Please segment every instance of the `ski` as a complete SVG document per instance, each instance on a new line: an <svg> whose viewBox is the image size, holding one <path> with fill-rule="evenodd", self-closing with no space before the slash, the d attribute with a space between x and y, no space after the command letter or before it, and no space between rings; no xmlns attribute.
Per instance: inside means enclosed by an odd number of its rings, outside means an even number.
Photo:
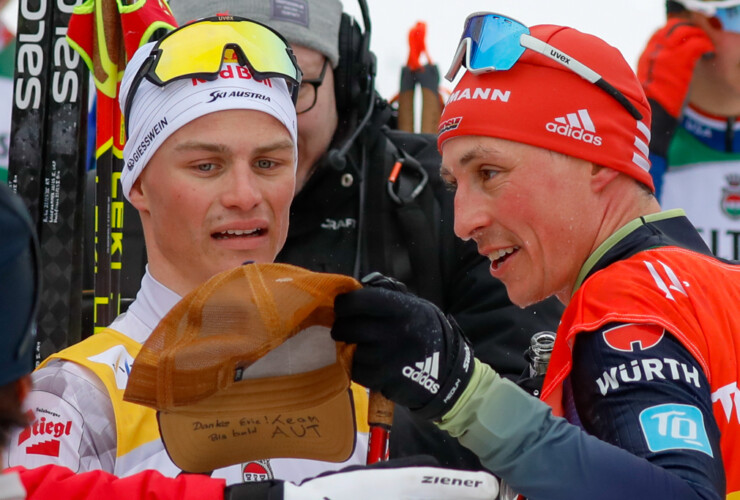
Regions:
<svg viewBox="0 0 740 500"><path fill-rule="evenodd" d="M82 193L85 171L86 80L80 58L70 48L65 39L68 20L74 5L61 0L21 0L19 6L16 59L16 71L10 146L8 183L25 201L35 222L40 244L40 259L43 284L38 316L36 355L36 363L79 340L81 316L82 230Z"/></svg>
<svg viewBox="0 0 740 500"><path fill-rule="evenodd" d="M167 32L177 24L165 1L141 0L131 3L119 0L87 0L75 10L69 25L68 42L81 55L92 74L96 89L96 164L94 230L94 292L93 315L94 332L106 328L121 311L121 276L122 272L124 201L120 180L123 163L123 150L124 136L121 113L117 100L120 81L127 59L147 40Z"/></svg>
<svg viewBox="0 0 740 500"><path fill-rule="evenodd" d="M123 68L125 59L122 43L122 32L119 19L118 4L117 0L87 0L75 10L69 25L67 40L71 47L83 58L95 84L96 100L95 133L95 156L96 160L93 229L93 253L94 294L93 303L93 333L109 326L120 310L120 296L117 285L117 278L120 274L122 246L123 198L118 188L122 161L122 136L119 110L116 99L120 73Z"/></svg>
<svg viewBox="0 0 740 500"><path fill-rule="evenodd" d="M97 332L109 325L120 311L120 279L122 246L123 202L119 187L119 182L122 165L122 145L116 139L114 120L120 121L120 113L115 99L98 90L97 95L96 138L95 223L95 262L94 331Z"/></svg>
<svg viewBox="0 0 740 500"><path fill-rule="evenodd" d="M39 239L40 243L43 285L38 320L39 330L44 336L37 352L37 361L41 361L49 355L81 340L81 317L83 249L84 228L83 219L83 202L86 168L86 150L87 98L88 80L83 60L69 45L66 38L67 28L74 7L84 0L55 0L52 8L49 86L48 90L42 186Z"/></svg>
<svg viewBox="0 0 740 500"><path fill-rule="evenodd" d="M120 177L123 165L122 153L123 144L121 115L117 100L119 80L119 74L125 67L125 56L122 31L117 2L112 0L95 0L95 7L97 11L94 33L103 33L104 44L99 44L91 55L92 65L96 74L97 100L96 133L96 154L95 273L94 332L107 327L120 312L120 278L122 266L123 234L123 197L120 188Z"/></svg>
<svg viewBox="0 0 740 500"><path fill-rule="evenodd" d="M46 114L47 95L45 91L48 87L48 58L51 42L50 26L52 14L52 8L46 0L19 0L18 14L14 88L8 172L8 185L23 198L35 223L39 222L39 208L41 192L41 179L43 172L43 148Z"/></svg>

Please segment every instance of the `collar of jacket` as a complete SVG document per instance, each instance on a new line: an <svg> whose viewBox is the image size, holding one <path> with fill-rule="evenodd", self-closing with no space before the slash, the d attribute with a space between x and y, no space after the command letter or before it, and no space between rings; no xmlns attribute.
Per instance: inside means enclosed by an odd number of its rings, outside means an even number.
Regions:
<svg viewBox="0 0 740 500"><path fill-rule="evenodd" d="M608 238L591 254L582 267L573 290L573 294L589 276L615 262L626 259L641 251L656 247L669 246L676 246L698 252L707 255L712 255L709 249L681 209L673 209L636 218L618 230Z"/></svg>

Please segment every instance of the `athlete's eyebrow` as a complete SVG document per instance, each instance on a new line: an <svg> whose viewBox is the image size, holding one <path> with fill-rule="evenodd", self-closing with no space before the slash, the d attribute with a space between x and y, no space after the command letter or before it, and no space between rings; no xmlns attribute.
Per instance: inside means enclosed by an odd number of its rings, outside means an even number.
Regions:
<svg viewBox="0 0 740 500"><path fill-rule="evenodd" d="M497 150L484 147L480 145L477 145L462 155L457 162L461 167L465 167L477 159L484 157L494 156L498 154ZM450 167L443 164L440 167L440 175L452 175Z"/></svg>
<svg viewBox="0 0 740 500"><path fill-rule="evenodd" d="M482 156L481 152L478 148L474 148L476 149L471 150L466 153L459 159L459 163L461 166L465 166L479 157Z"/></svg>
<svg viewBox="0 0 740 500"><path fill-rule="evenodd" d="M193 150L206 151L217 153L224 153L229 151L229 148L225 145L217 143L205 142L192 140L177 144L174 149L177 151L189 151Z"/></svg>
<svg viewBox="0 0 740 500"><path fill-rule="evenodd" d="M489 158L493 157L497 157L502 153L495 148L489 148L482 145L477 145L472 149L467 152L461 156L458 163L462 166L465 166L474 161L480 158L484 157Z"/></svg>
<svg viewBox="0 0 740 500"><path fill-rule="evenodd" d="M214 153L227 154L232 150L226 145L219 143L190 140L176 145L174 149L177 151L206 151ZM294 145L291 139L282 139L272 143L268 143L254 149L254 154L259 155L282 150L293 149Z"/></svg>
<svg viewBox="0 0 740 500"><path fill-rule="evenodd" d="M255 154L258 155L273 152L284 150L291 150L294 148L294 144L292 140L288 139L284 139L275 142L266 144L266 145L255 148Z"/></svg>

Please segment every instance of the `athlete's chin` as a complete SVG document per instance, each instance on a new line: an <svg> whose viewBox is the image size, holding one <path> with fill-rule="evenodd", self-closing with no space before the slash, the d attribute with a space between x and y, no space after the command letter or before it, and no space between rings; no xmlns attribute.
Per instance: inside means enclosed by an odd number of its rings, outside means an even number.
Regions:
<svg viewBox="0 0 740 500"><path fill-rule="evenodd" d="M263 249L239 250L221 250L217 252L213 252L210 257L210 274L209 278L219 273L228 271L245 264L250 263L273 263L276 255L274 250L267 248Z"/></svg>
<svg viewBox="0 0 740 500"><path fill-rule="evenodd" d="M544 299L535 299L530 296L523 297L517 296L512 296L510 293L509 298L513 304L522 309L535 304L539 302Z"/></svg>
<svg viewBox="0 0 740 500"><path fill-rule="evenodd" d="M274 262L277 252L270 248L264 248L262 249L255 249L244 251L235 251L231 252L231 256L226 260L231 262L231 268L248 263L258 263L262 264Z"/></svg>
<svg viewBox="0 0 740 500"><path fill-rule="evenodd" d="M526 280L513 280L509 282L504 281L509 299L513 304L521 308L524 308L542 301L549 297L552 293L548 293L540 287L535 287L530 284L526 283Z"/></svg>

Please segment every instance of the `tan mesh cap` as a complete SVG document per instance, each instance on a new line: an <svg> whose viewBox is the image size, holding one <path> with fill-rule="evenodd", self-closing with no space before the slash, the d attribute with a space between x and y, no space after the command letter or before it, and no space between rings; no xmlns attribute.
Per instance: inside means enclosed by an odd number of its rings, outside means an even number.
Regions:
<svg viewBox="0 0 740 500"><path fill-rule="evenodd" d="M346 276L311 272L288 264L249 264L217 275L183 298L162 320L143 346L133 365L124 399L158 409L159 427L166 450L175 464L187 472L206 472L237 463L266 458L303 458L342 463L354 451L356 427L350 387L352 346L332 341L329 331L334 319L333 304L335 295L362 287L356 280Z"/></svg>

